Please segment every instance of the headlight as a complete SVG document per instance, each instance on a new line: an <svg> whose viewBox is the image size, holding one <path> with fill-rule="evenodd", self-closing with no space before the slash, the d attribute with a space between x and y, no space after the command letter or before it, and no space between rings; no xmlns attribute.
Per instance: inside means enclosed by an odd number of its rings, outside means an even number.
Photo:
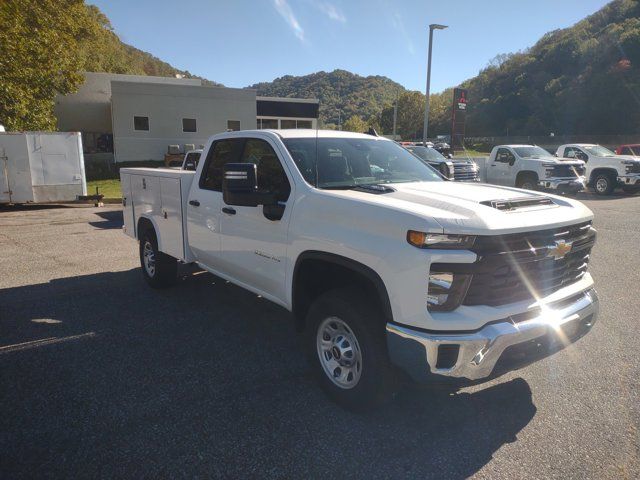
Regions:
<svg viewBox="0 0 640 480"><path fill-rule="evenodd" d="M421 248L450 249L467 249L471 247L475 240L475 236L467 235L444 234L428 233L410 230L407 233L407 239L408 243L416 247Z"/></svg>
<svg viewBox="0 0 640 480"><path fill-rule="evenodd" d="M430 272L427 296L427 309L433 311L450 311L458 307L461 303L469 286L472 275L447 272Z"/></svg>
<svg viewBox="0 0 640 480"><path fill-rule="evenodd" d="M439 169L442 175L446 178L451 179L453 176L453 165L448 162L444 162L439 164Z"/></svg>

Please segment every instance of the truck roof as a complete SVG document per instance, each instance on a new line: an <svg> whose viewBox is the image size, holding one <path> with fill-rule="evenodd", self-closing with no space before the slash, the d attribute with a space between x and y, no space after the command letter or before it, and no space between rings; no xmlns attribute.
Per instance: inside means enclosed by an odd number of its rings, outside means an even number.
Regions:
<svg viewBox="0 0 640 480"><path fill-rule="evenodd" d="M328 130L302 129L282 129L278 130L274 129L264 129L262 130L245 130L234 132L240 135L249 133L270 132L275 134L283 138L315 138L316 136L319 138L355 138L389 140L381 136L375 137L369 134L350 132L346 131Z"/></svg>
<svg viewBox="0 0 640 480"><path fill-rule="evenodd" d="M493 148L502 148L507 147L511 148L526 147L530 147L535 145L529 144L501 144L503 145L498 145Z"/></svg>

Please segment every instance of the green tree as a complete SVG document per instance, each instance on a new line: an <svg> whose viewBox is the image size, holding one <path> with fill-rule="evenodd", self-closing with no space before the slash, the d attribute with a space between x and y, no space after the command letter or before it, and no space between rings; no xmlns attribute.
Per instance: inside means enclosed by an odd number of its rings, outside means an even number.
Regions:
<svg viewBox="0 0 640 480"><path fill-rule="evenodd" d="M0 5L0 80L0 121L10 130L54 130L57 123L53 114L54 98L56 93L66 94L75 91L83 80L81 72L82 61L79 55L79 42L91 35L92 25L87 16L87 11L83 0L1 0Z"/></svg>
<svg viewBox="0 0 640 480"><path fill-rule="evenodd" d="M369 129L369 125L358 115L353 115L346 120L342 126L342 130L360 133L365 133Z"/></svg>

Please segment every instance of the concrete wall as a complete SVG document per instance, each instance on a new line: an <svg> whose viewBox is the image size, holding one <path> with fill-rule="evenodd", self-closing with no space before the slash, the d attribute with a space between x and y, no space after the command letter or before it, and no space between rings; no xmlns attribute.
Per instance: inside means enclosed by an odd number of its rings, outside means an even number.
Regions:
<svg viewBox="0 0 640 480"><path fill-rule="evenodd" d="M201 79L180 79L169 77L162 77L101 73L85 72L85 83L80 88L77 93L68 95L60 95L56 96L54 112L58 120L58 130L63 131L72 131L106 133L112 133L111 110L111 81L123 81L148 84L191 85L201 86Z"/></svg>
<svg viewBox="0 0 640 480"><path fill-rule="evenodd" d="M155 85L127 82L111 81L111 102L115 157L117 162L132 161L163 160L169 144L178 144L183 148L185 144L204 145L211 135L227 131L227 120L240 120L240 129L256 129L256 90L237 89L205 86ZM149 131L134 131L133 116L149 116ZM197 133L182 132L182 118L195 118L197 123Z"/></svg>

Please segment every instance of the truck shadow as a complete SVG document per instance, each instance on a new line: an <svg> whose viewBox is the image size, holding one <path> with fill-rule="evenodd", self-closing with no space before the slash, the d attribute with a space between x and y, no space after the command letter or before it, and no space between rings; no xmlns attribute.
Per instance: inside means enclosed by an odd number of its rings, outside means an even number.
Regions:
<svg viewBox="0 0 640 480"><path fill-rule="evenodd" d="M94 227L102 229L121 229L123 224L123 217L122 210L118 209L119 210L112 210L96 211L95 214L96 215L104 220L97 222L88 222L88 224Z"/></svg>
<svg viewBox="0 0 640 480"><path fill-rule="evenodd" d="M74 476L179 477L317 477L339 471L341 477L379 477L466 478L481 469L504 444L512 442L537 413L528 384L519 378L468 393L414 388L404 389L393 402L374 412L354 416L330 403L315 385L286 311L216 277L186 268L177 287L161 291L150 290L143 282L140 269L56 279L46 283L0 290L0 400L4 416L0 447L0 468L6 477Z"/></svg>

